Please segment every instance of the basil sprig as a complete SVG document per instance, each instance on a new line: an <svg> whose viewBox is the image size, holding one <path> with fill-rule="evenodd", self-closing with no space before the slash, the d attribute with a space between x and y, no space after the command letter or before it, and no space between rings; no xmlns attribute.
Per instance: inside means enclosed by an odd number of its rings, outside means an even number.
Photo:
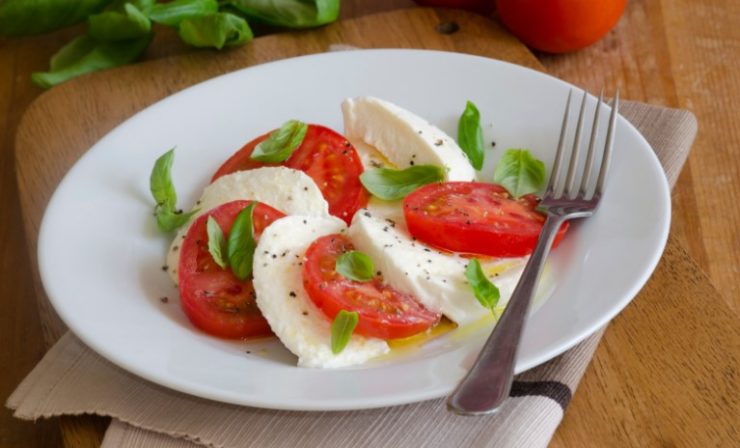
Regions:
<svg viewBox="0 0 740 448"><path fill-rule="evenodd" d="M233 224L227 240L227 252L228 262L235 276L240 280L245 280L252 275L253 261L254 254L256 247L256 242L254 237L253 220L253 213L256 203L252 202L238 214Z"/></svg>
<svg viewBox="0 0 740 448"><path fill-rule="evenodd" d="M230 13L218 12L216 13L210 13L182 20L179 25L179 36L186 43L196 47L210 47L218 49L226 47L239 45L253 38L253 33L245 19Z"/></svg>
<svg viewBox="0 0 740 448"><path fill-rule="evenodd" d="M176 209L177 196L175 188L171 178L171 170L174 160L174 147L157 159L150 175L150 191L156 202L155 211L158 228L164 232L170 232L187 223L198 210L194 210L188 213L184 213Z"/></svg>
<svg viewBox="0 0 740 448"><path fill-rule="evenodd" d="M367 170L360 176L360 180L364 187L373 195L381 199L388 200L396 200L401 199L413 191L422 186L430 183L441 182L445 180L446 172L444 168L433 165L417 165L401 170L382 168Z"/></svg>
<svg viewBox="0 0 740 448"><path fill-rule="evenodd" d="M527 194L536 192L542 189L545 184L546 173L544 163L536 158L526 149L508 149L502 156L495 169L493 178L493 182L504 186L512 196L517 197Z"/></svg>
<svg viewBox="0 0 740 448"><path fill-rule="evenodd" d="M342 352L349 342L356 326L359 320L359 313L352 311L340 310L338 314L336 315L331 327L331 349L334 354L338 354Z"/></svg>
<svg viewBox="0 0 740 448"><path fill-rule="evenodd" d="M151 21L175 28L184 42L197 47L221 48L238 45L252 39L253 35L246 19L292 28L304 28L322 25L334 21L338 17L340 0L177 0L162 2L155 0L0 0L0 38L28 35L51 31L88 20L88 31L67 44L58 54L65 54L64 70L57 64L52 63L49 71L34 73L31 80L40 87L48 88L80 75L132 63L141 56L151 40L153 32Z"/></svg>
<svg viewBox="0 0 740 448"><path fill-rule="evenodd" d="M345 277L355 281L363 282L371 280L374 275L374 268L372 260L368 255L358 251L349 251L337 258L335 268L338 273Z"/></svg>
<svg viewBox="0 0 740 448"><path fill-rule="evenodd" d="M306 123L296 120L289 120L278 129L272 132L269 137L257 145L249 158L259 161L271 163L278 163L287 160L290 156L301 144L306 134L308 127Z"/></svg>
<svg viewBox="0 0 740 448"><path fill-rule="evenodd" d="M477 259L473 258L469 262L465 272L466 278L471 287L476 298L483 307L490 309L493 313L495 308L498 303L500 296L499 289L485 276L480 263Z"/></svg>
<svg viewBox="0 0 740 448"><path fill-rule="evenodd" d="M458 132L457 137L458 143L467 156L470 161L472 166L478 171L482 168L484 160L484 149L483 134L480 122L480 114L478 109L471 101L467 101L466 107L459 119L458 124Z"/></svg>
<svg viewBox="0 0 740 448"><path fill-rule="evenodd" d="M208 250L216 264L225 270L229 261L225 258L226 250L226 243L222 229L216 220L212 216L208 216L206 227L208 239Z"/></svg>

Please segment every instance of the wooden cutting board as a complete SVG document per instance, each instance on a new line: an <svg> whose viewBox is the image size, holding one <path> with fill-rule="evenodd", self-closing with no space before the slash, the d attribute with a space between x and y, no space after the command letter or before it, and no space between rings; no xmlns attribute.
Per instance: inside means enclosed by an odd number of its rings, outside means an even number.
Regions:
<svg viewBox="0 0 740 448"><path fill-rule="evenodd" d="M65 173L84 152L115 126L152 103L196 83L228 72L266 62L301 55L325 52L332 45L340 44L368 48L422 48L470 53L504 60L541 70L542 66L522 44L499 27L496 23L478 15L459 11L418 9L396 11L343 21L315 30L280 34L258 38L244 46L224 52L206 51L143 63L78 78L44 93L27 110L19 126L16 139L16 165L24 222L33 264L36 270L36 239L44 209L51 195ZM36 288L45 341L50 346L67 330L47 301L35 271Z"/></svg>

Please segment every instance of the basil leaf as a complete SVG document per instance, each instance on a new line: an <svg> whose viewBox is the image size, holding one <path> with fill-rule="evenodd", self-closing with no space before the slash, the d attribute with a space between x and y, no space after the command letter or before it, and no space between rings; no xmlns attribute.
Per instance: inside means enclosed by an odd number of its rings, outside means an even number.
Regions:
<svg viewBox="0 0 740 448"><path fill-rule="evenodd" d="M216 0L176 0L166 3L158 3L145 10L145 12L151 20L157 23L173 27L179 26L183 20L196 18L209 13L214 13L218 11L218 4Z"/></svg>
<svg viewBox="0 0 740 448"><path fill-rule="evenodd" d="M55 53L50 60L50 70L53 72L58 72L74 64L82 57L93 50L97 44L95 40L83 35L76 38L71 41Z"/></svg>
<svg viewBox="0 0 740 448"><path fill-rule="evenodd" d="M174 210L177 201L177 197L175 188L171 178L171 171L174 160L174 148L172 148L157 159L150 175L150 191L155 200L158 207L165 209Z"/></svg>
<svg viewBox="0 0 740 448"><path fill-rule="evenodd" d="M177 197L175 188L171 178L171 170L174 160L174 148L172 148L157 159L150 175L150 190L152 195L156 202L155 212L158 228L163 232L170 232L180 227L188 222L198 211L197 209L187 213L177 212L176 207Z"/></svg>
<svg viewBox="0 0 740 448"><path fill-rule="evenodd" d="M253 211L256 203L252 202L238 214L233 224L227 240L227 256L233 272L236 277L241 280L246 280L251 276L252 272L254 251L256 247L256 242L254 237L253 222Z"/></svg>
<svg viewBox="0 0 740 448"><path fill-rule="evenodd" d="M106 11L100 14L92 15L88 18L88 34L95 39L102 41L117 41L131 39L141 37L147 35L151 30L151 22L137 7L130 3L126 3L123 7L123 11Z"/></svg>
<svg viewBox="0 0 740 448"><path fill-rule="evenodd" d="M331 346L333 354L338 354L342 352L349 342L353 332L359 320L359 314L356 312L349 312L341 309L335 317L331 327Z"/></svg>
<svg viewBox="0 0 740 448"><path fill-rule="evenodd" d="M43 88L48 88L66 81L72 78L88 73L124 65L134 61L141 55L150 43L151 33L149 35L135 39L112 42L100 42L87 35L81 36L73 40L60 50L52 59L52 66L50 72L38 72L31 74L32 81L37 85Z"/></svg>
<svg viewBox="0 0 740 448"><path fill-rule="evenodd" d="M458 133L457 135L458 143L467 156L470 161L472 166L477 170L482 169L484 158L484 151L483 134L480 122L480 114L476 106L472 102L467 101L466 107L459 119L458 124Z"/></svg>
<svg viewBox="0 0 740 448"><path fill-rule="evenodd" d="M187 19L181 21L179 27L179 36L186 43L196 47L211 47L220 49L226 46L235 46L243 43L253 38L253 34L246 21L242 18L229 13L209 13L200 16Z"/></svg>
<svg viewBox="0 0 740 448"><path fill-rule="evenodd" d="M466 278L472 289L476 298L482 306L489 309L493 312L497 304L500 297L499 289L492 283L486 277L478 260L473 257L468 264L465 273Z"/></svg>
<svg viewBox="0 0 740 448"><path fill-rule="evenodd" d="M213 216L209 216L207 220L208 249L210 253L217 265L224 269L227 267L227 261L224 257L226 250L226 243L223 232L220 226Z"/></svg>
<svg viewBox="0 0 740 448"><path fill-rule="evenodd" d="M338 17L340 0L225 0L224 4L232 6L238 11L250 18L273 25L295 28L303 28L317 26L335 21Z"/></svg>
<svg viewBox="0 0 740 448"><path fill-rule="evenodd" d="M192 217L199 211L197 209L186 213L178 212L173 209L158 206L155 210L156 219L159 230L165 233L168 233L173 231L189 222Z"/></svg>
<svg viewBox="0 0 740 448"><path fill-rule="evenodd" d="M505 187L513 197L519 197L523 195L536 192L540 190L544 187L546 174L545 167L543 162L533 157L527 149L508 149L503 155L499 161L494 171L493 182L501 185Z"/></svg>
<svg viewBox="0 0 740 448"><path fill-rule="evenodd" d="M382 168L367 170L360 176L360 181L369 192L380 199L389 200L396 200L401 199L413 191L422 186L430 183L441 182L445 180L445 170L441 167L433 165L417 165L401 170L397 170Z"/></svg>
<svg viewBox="0 0 740 448"><path fill-rule="evenodd" d="M290 156L301 144L306 134L308 128L307 124L296 120L289 120L278 129L272 132L269 137L257 145L249 158L260 161L274 163L281 162L287 160Z"/></svg>
<svg viewBox="0 0 740 448"><path fill-rule="evenodd" d="M345 277L356 281L363 282L371 280L374 275L374 268L372 260L370 257L363 253L358 251L349 251L337 258L335 268L338 273Z"/></svg>
<svg viewBox="0 0 740 448"><path fill-rule="evenodd" d="M6 37L30 35L52 31L84 21L89 15L101 12L112 0L0 0L0 37Z"/></svg>

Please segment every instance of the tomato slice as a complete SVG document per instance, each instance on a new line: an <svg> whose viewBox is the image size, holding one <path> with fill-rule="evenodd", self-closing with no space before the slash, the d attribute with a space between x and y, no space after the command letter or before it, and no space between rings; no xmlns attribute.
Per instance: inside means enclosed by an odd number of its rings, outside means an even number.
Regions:
<svg viewBox="0 0 740 448"><path fill-rule="evenodd" d="M378 275L366 282L354 281L344 277L335 271L336 261L339 256L354 249L352 244L346 236L341 234L335 234L322 237L313 242L306 252L306 260L303 267L303 275L304 287L311 299L331 321L342 310L358 312L359 318L355 333L370 337L385 339L404 338L426 330L439 322L440 314L429 311L418 302L413 295L403 293L384 283L382 277Z"/></svg>
<svg viewBox="0 0 740 448"><path fill-rule="evenodd" d="M448 182L427 185L411 193L404 199L403 208L407 226L412 236L428 244L450 251L498 257L518 257L528 255L533 251L545 220L545 215L536 211L539 200L535 195L527 195L515 200L501 185L475 182ZM559 230L555 239L555 246L562 239L568 227L566 222Z"/></svg>
<svg viewBox="0 0 740 448"><path fill-rule="evenodd" d="M360 159L355 149L346 138L334 131L321 125L309 124L306 135L302 143L286 161L281 164L260 162L250 158L255 147L269 136L269 132L249 142L227 160L213 176L212 181L226 174L266 166L276 166L281 165L302 171L314 180L328 203L330 213L342 219L349 224L355 212L367 204L369 197L360 182L359 177L363 170Z"/></svg>
<svg viewBox="0 0 740 448"><path fill-rule="evenodd" d="M269 325L258 309L256 303L256 296L251 280L242 281L236 278L230 269L224 270L216 264L208 250L208 239L206 227L208 216L213 216L227 236L237 215L253 201L238 200L223 204L196 219L188 231L182 243L178 271L178 277L182 309L194 325L209 334L223 338L234 339L270 335L271 331ZM253 224L256 238L270 223L286 215L281 212L258 202L253 211Z"/></svg>

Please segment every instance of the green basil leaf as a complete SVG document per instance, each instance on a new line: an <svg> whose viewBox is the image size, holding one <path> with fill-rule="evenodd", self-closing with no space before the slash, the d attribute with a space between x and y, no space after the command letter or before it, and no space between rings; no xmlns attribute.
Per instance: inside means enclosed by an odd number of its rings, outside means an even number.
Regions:
<svg viewBox="0 0 740 448"><path fill-rule="evenodd" d="M269 137L257 145L249 158L264 162L277 163L287 160L290 156L301 144L306 134L308 128L307 124L296 120L289 120L278 129L272 132Z"/></svg>
<svg viewBox="0 0 740 448"><path fill-rule="evenodd" d="M349 342L353 332L359 320L359 314L356 312L349 312L341 309L335 317L331 327L331 346L333 354L338 354L342 352Z"/></svg>
<svg viewBox="0 0 740 448"><path fill-rule="evenodd" d="M211 13L183 20L179 26L179 36L186 43L196 47L211 47L220 49L226 46L234 46L239 45L253 38L253 34L246 21L242 18L229 13Z"/></svg>
<svg viewBox="0 0 740 448"><path fill-rule="evenodd" d="M174 210L177 202L177 196L175 188L171 178L171 171L174 161L174 148L172 148L157 159L150 175L150 190L158 207L165 209Z"/></svg>
<svg viewBox="0 0 740 448"><path fill-rule="evenodd" d="M473 291L476 298L482 306L489 309L493 312L497 304L500 297L499 289L486 277L478 260L474 258L469 261L465 272L465 276Z"/></svg>
<svg viewBox="0 0 740 448"><path fill-rule="evenodd" d="M226 243L222 229L216 220L210 215L207 220L208 249L210 253L217 265L224 269L227 267L227 260L224 256L226 252Z"/></svg>
<svg viewBox="0 0 740 448"><path fill-rule="evenodd" d="M256 247L256 242L254 237L253 220L253 211L256 203L252 202L238 214L233 224L227 240L227 256L233 272L236 277L241 280L246 280L251 276L252 272L254 252Z"/></svg>
<svg viewBox="0 0 740 448"><path fill-rule="evenodd" d="M194 215L199 211L197 209L186 213L179 212L172 209L159 206L155 208L155 212L157 223L159 230L165 233L168 233L173 231L189 222Z"/></svg>
<svg viewBox="0 0 740 448"><path fill-rule="evenodd" d="M356 281L363 282L371 280L374 275L374 268L372 260L368 255L358 251L349 251L337 258L335 268L338 273L345 277Z"/></svg>
<svg viewBox="0 0 740 448"><path fill-rule="evenodd" d="M151 33L149 35L135 39L112 42L100 42L87 35L79 37L74 40L61 49L52 59L53 66L49 72L38 72L31 74L32 81L37 85L43 88L48 88L66 81L70 79L87 73L125 65L135 60L142 54L149 44L151 39Z"/></svg>
<svg viewBox="0 0 740 448"><path fill-rule="evenodd" d="M95 39L102 41L118 41L132 39L147 35L151 30L151 22L137 7L130 3L126 3L123 7L123 11L106 11L100 14L92 15L88 18L88 34Z"/></svg>
<svg viewBox="0 0 740 448"><path fill-rule="evenodd" d="M466 107L459 119L458 124L458 133L457 135L458 143L465 153L470 161L472 166L477 170L482 169L484 158L484 151L483 134L480 122L480 114L476 106L472 102L467 101Z"/></svg>
<svg viewBox="0 0 740 448"><path fill-rule="evenodd" d="M50 70L53 72L58 72L74 64L82 57L93 50L98 43L84 34L72 40L53 55L50 60Z"/></svg>
<svg viewBox="0 0 740 448"><path fill-rule="evenodd" d="M225 0L224 4L232 6L238 11L250 18L273 25L295 28L301 28L312 27L333 22L337 19L339 12L340 0Z"/></svg>
<svg viewBox="0 0 740 448"><path fill-rule="evenodd" d="M151 20L157 23L173 27L179 26L182 21L199 17L211 13L216 13L218 10L218 2L215 0L176 0L166 3L158 3L145 10L145 12Z"/></svg>
<svg viewBox="0 0 740 448"><path fill-rule="evenodd" d="M84 21L89 15L101 12L112 0L0 0L0 37L6 37L30 35L52 31Z"/></svg>
<svg viewBox="0 0 740 448"><path fill-rule="evenodd" d="M175 188L171 178L171 170L174 160L174 148L172 148L157 159L150 175L150 191L156 203L155 212L158 228L163 232L170 232L180 227L188 222L198 211L197 209L187 213L183 213L176 210L177 197Z"/></svg>
<svg viewBox="0 0 740 448"><path fill-rule="evenodd" d="M382 168L367 170L360 176L361 182L368 191L375 196L381 199L388 200L396 200L401 199L418 188L426 184L444 181L446 173L444 168L433 165L417 165L401 170L397 170Z"/></svg>
<svg viewBox="0 0 740 448"><path fill-rule="evenodd" d="M544 163L532 156L528 150L524 149L509 149L503 154L494 171L493 182L504 186L512 196L519 197L526 194L538 192L544 187L546 175Z"/></svg>

